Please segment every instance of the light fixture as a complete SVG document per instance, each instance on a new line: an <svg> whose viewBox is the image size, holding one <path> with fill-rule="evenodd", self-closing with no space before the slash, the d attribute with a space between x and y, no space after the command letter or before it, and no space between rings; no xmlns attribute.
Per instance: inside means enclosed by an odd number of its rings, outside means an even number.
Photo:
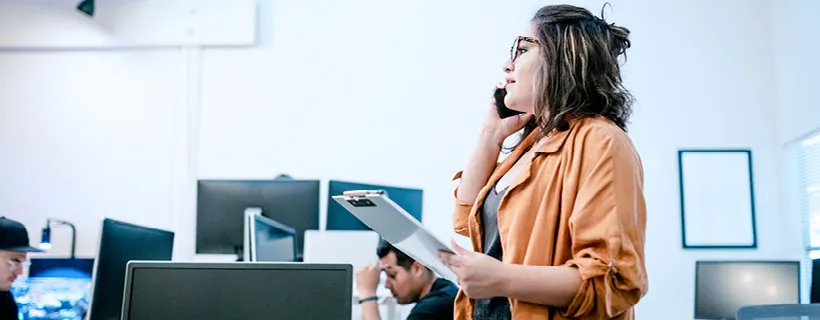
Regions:
<svg viewBox="0 0 820 320"><path fill-rule="evenodd" d="M50 229L47 224L47 226L46 227L42 229L42 233L41 240L39 247L39 248L43 250L47 250L51 249L52 246L50 242Z"/></svg>
<svg viewBox="0 0 820 320"><path fill-rule="evenodd" d="M50 239L51 231L51 225L53 224L59 226L66 226L70 227L72 231L71 254L71 259L75 259L76 241L76 228L72 223L56 219L47 219L46 226L42 230L42 234L40 246L41 249L46 250L50 249L52 247Z"/></svg>

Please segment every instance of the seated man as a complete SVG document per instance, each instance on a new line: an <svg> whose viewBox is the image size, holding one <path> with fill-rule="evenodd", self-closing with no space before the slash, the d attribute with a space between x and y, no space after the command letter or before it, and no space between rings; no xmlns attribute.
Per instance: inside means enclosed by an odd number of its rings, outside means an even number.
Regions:
<svg viewBox="0 0 820 320"><path fill-rule="evenodd" d="M399 304L416 304L407 319L413 320L420 319L453 319L453 305L458 289L451 281L439 277L429 269L398 250L385 240L381 240L377 248L377 254L380 261L360 269L356 274L356 284L362 308L363 320L381 320L376 295L380 272L384 271L387 276L385 287L389 289Z"/></svg>
<svg viewBox="0 0 820 320"><path fill-rule="evenodd" d="M16 303L10 292L12 284L23 271L23 265L27 260L27 252L41 252L41 250L29 246L29 240L27 231L23 225L15 221L0 217L0 319L18 319L18 311Z"/></svg>

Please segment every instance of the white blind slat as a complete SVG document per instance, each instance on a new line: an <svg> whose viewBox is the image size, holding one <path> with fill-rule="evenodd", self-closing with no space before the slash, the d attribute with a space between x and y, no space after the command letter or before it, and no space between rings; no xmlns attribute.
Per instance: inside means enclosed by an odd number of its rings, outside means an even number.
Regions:
<svg viewBox="0 0 820 320"><path fill-rule="evenodd" d="M799 209L804 223L804 237L807 243L805 244L807 248L811 247L816 248L820 247L820 132L803 140L796 148L797 180L798 186ZM820 250L808 250L805 255L803 267L803 284L811 284L812 278L812 259L820 259ZM804 295L809 292L809 286L804 286L803 291ZM803 302L808 302L808 297L804 296Z"/></svg>

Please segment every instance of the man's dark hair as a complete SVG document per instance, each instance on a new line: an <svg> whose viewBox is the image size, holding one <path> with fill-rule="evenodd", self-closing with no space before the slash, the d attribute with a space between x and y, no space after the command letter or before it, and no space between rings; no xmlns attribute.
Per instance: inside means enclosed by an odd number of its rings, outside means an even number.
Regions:
<svg viewBox="0 0 820 320"><path fill-rule="evenodd" d="M395 253L397 264L407 270L409 270L410 266L416 261L411 258L393 246L388 242L384 239L380 239L380 241L377 247L377 254L379 258L383 258L387 256L391 252Z"/></svg>

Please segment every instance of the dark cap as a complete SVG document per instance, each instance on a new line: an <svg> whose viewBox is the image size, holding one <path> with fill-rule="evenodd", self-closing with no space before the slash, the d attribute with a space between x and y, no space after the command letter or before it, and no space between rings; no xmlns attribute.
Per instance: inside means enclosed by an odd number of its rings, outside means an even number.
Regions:
<svg viewBox="0 0 820 320"><path fill-rule="evenodd" d="M0 217L0 250L3 250L19 252L42 252L42 250L29 246L29 237L26 228L21 223L8 219L4 217Z"/></svg>

